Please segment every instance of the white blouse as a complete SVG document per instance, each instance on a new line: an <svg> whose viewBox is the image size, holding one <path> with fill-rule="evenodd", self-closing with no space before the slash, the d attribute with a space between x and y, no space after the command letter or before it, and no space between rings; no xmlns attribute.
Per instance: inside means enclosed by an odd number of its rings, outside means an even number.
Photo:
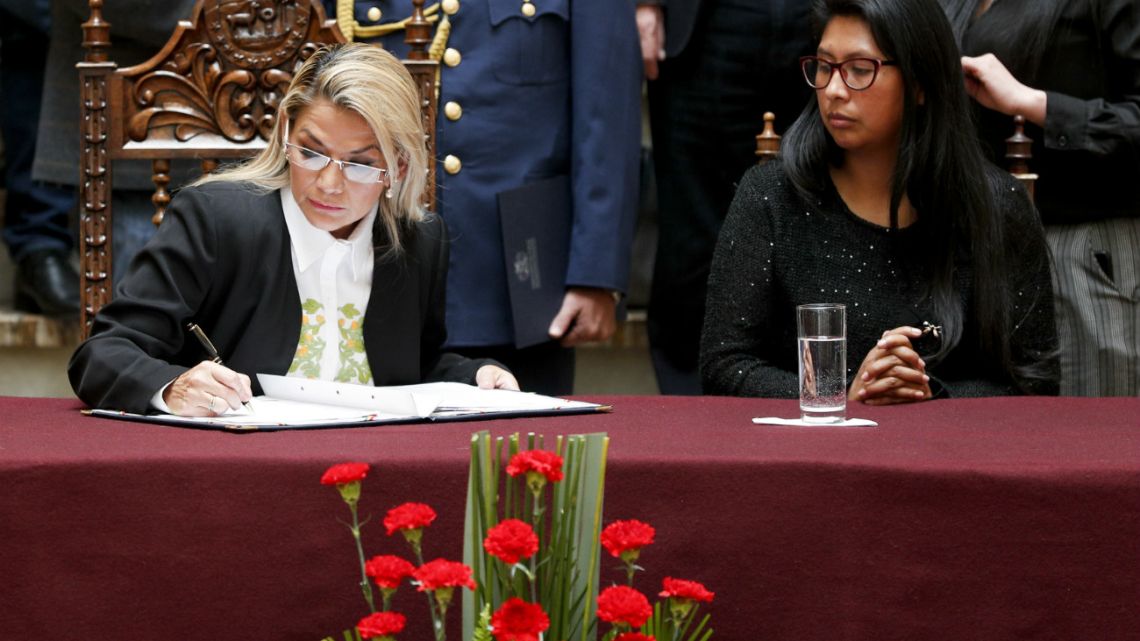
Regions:
<svg viewBox="0 0 1140 641"><path fill-rule="evenodd" d="M302 308L301 331L298 345L287 375L316 379L371 385L372 377L363 341L363 323L371 289L373 266L372 226L377 213L377 205L360 221L347 239L335 239L330 232L313 227L296 202L290 188L284 187L280 191L285 220L290 235L293 267Z"/></svg>
<svg viewBox="0 0 1140 641"><path fill-rule="evenodd" d="M336 239L328 232L317 228L310 223L296 202L288 186L279 191L291 245L292 262L302 308L301 331L297 348L287 374L291 376L371 385L372 377L363 341L363 321L370 295L373 269L372 225L377 213L377 205L360 221L347 239ZM151 398L151 405L160 412L171 413L162 397L170 381Z"/></svg>

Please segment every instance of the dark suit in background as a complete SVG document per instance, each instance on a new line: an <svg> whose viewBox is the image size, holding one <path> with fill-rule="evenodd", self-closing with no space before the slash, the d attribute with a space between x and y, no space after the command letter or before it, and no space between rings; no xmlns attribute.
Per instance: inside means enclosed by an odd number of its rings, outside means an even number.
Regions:
<svg viewBox="0 0 1140 641"><path fill-rule="evenodd" d="M659 237L649 311L649 335L659 387L664 394L700 394L697 370L699 343L705 305L706 282L719 230L741 175L755 161L755 137L763 129L763 112L774 111L781 132L800 114L810 94L799 68L798 57L810 53L809 3L799 0L669 0L660 2L664 14L666 59L659 66L659 77L649 82L649 100L658 193Z"/></svg>
<svg viewBox="0 0 1140 641"><path fill-rule="evenodd" d="M48 51L50 17L49 0L0 0L0 125L5 145L4 182L7 192L3 226L0 233L17 268L15 287L17 309L75 318L79 310L78 276L71 264L74 236L69 225L69 214L75 203L74 189L34 181L32 174L33 159L39 144L37 136Z"/></svg>

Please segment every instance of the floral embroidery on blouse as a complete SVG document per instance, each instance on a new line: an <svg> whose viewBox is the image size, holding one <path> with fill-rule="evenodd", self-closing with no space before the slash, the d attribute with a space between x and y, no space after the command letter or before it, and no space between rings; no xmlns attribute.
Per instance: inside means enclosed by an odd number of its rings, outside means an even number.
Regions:
<svg viewBox="0 0 1140 641"><path fill-rule="evenodd" d="M325 322L325 317L321 312L324 306L315 299L309 298L302 303L302 317L300 338L293 361L288 370L289 374L298 373L306 378L315 379L320 377L320 360L326 346L325 342L320 336L320 330Z"/></svg>
<svg viewBox="0 0 1140 641"><path fill-rule="evenodd" d="M338 324L340 340L340 365L335 380L339 382L348 382L362 384L370 384L372 379L370 369L364 347L363 332L363 314L351 302L337 309L339 313Z"/></svg>
<svg viewBox="0 0 1140 641"><path fill-rule="evenodd" d="M339 338L339 348L338 371L334 381L362 384L371 384L372 376L364 347L363 332L363 313L351 302L338 309L337 323ZM297 374L312 379L320 378L320 362L327 344L321 337L321 331L326 322L322 304L314 298L304 300L300 337L293 361L288 370L288 374Z"/></svg>

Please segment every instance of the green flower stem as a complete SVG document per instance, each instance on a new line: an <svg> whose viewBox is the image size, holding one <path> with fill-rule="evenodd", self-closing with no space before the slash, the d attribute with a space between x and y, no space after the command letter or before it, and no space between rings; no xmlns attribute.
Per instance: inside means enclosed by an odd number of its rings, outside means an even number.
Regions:
<svg viewBox="0 0 1140 641"><path fill-rule="evenodd" d="M539 603L537 593L537 563L536 558L538 554L537 552L530 557L529 565L530 573L528 577L530 589L530 601L535 604Z"/></svg>
<svg viewBox="0 0 1140 641"><path fill-rule="evenodd" d="M365 558L361 538L357 507L356 502L348 502L352 516L352 525L350 529L354 538L357 550L361 573L361 580L360 584L364 598L368 605L371 614L376 612L372 590L367 578L365 567Z"/></svg>
<svg viewBox="0 0 1140 641"><path fill-rule="evenodd" d="M446 612L446 608L438 607L432 595L432 591L427 591L426 594L429 601L434 634L436 641L445 641L446 637L446 630L444 624L444 617Z"/></svg>
<svg viewBox="0 0 1140 641"><path fill-rule="evenodd" d="M433 597L433 591L429 590L424 592L426 596L433 625L433 630L436 641L444 641L446 637L446 632L443 619L443 612L437 610L437 606L436 601ZM414 541L408 540L411 546L419 567L424 566L424 561L422 553L422 547L419 540Z"/></svg>
<svg viewBox="0 0 1140 641"><path fill-rule="evenodd" d="M541 523L544 510L542 506L542 493L541 488L536 492L532 492L532 528L539 538L539 550L541 550L544 543L542 536ZM539 603L537 592L537 557L540 552L537 551L530 559L530 595L531 603Z"/></svg>

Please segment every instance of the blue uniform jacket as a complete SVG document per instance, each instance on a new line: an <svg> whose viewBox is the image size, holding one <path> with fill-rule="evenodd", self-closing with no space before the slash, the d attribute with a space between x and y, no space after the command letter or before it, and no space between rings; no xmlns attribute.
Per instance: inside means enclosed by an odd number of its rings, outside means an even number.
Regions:
<svg viewBox="0 0 1140 641"><path fill-rule="evenodd" d="M437 134L438 212L447 224L452 242L446 312L449 346L499 345L513 343L513 330L498 215L497 194L540 180L564 174L569 177L570 194L551 193L550 198L571 198L572 223L566 284L624 291L627 285L633 228L636 214L640 133L640 90L642 74L633 3L629 0L531 0L534 16L523 15L523 0L459 0L459 9L449 17L451 28L447 46L459 55L449 54L442 65ZM355 18L363 27L378 23L367 16L374 7L382 12L381 24L410 16L411 0L357 0ZM382 45L400 57L406 53L403 31L381 38ZM452 155L461 163L457 173L446 172L443 160ZM447 117L447 103L456 103L463 113L456 121ZM331 17L336 15L331 2L326 2Z"/></svg>

